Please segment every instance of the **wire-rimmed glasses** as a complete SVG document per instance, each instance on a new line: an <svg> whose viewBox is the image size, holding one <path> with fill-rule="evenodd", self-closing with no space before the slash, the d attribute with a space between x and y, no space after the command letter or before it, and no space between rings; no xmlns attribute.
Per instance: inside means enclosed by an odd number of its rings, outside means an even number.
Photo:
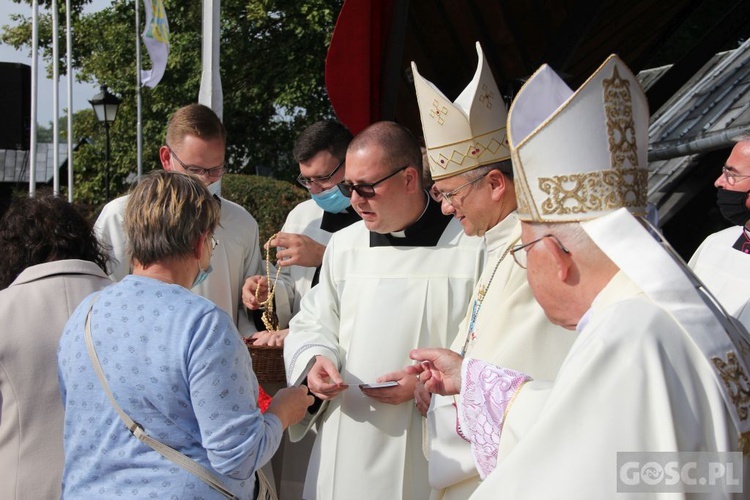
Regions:
<svg viewBox="0 0 750 500"><path fill-rule="evenodd" d="M527 254L531 246L548 237L553 238L565 254L570 254L570 252L562 243L557 236L551 234L547 234L528 243L514 246L510 251L511 254L518 265L524 269L527 269Z"/></svg>

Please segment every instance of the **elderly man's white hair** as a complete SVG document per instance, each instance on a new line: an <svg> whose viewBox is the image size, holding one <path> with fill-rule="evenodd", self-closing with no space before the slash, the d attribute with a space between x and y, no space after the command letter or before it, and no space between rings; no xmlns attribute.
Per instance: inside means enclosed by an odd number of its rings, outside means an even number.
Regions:
<svg viewBox="0 0 750 500"><path fill-rule="evenodd" d="M596 246L584 230L580 223L576 222L568 223L523 223L528 228L533 239L540 238L546 235L551 234L557 237L569 251L586 249L592 246Z"/></svg>

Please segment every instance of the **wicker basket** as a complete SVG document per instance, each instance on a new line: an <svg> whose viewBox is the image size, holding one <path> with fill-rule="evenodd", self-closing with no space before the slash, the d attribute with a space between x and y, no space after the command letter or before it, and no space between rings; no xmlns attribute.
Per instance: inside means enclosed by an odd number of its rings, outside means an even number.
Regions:
<svg viewBox="0 0 750 500"><path fill-rule="evenodd" d="M283 356L283 347L275 346L256 346L252 344L253 340L246 338L246 342L252 361L252 366L257 378L260 383L275 383L286 382L285 368Z"/></svg>

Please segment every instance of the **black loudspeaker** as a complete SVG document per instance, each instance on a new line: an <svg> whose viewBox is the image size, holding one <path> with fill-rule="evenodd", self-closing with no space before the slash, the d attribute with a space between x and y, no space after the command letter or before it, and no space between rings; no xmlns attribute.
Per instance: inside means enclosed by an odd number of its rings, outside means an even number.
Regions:
<svg viewBox="0 0 750 500"><path fill-rule="evenodd" d="M0 62L0 149L21 150L29 150L31 118L31 69L29 65L18 63Z"/></svg>

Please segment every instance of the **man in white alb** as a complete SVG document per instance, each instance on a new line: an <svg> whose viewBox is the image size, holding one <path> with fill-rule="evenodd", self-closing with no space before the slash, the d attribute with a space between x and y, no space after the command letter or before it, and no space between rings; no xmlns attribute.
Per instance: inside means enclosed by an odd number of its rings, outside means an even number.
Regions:
<svg viewBox="0 0 750 500"><path fill-rule="evenodd" d="M324 403L316 414L321 420L306 480L304 498L428 499L427 464L422 451L422 419L412 400L417 377L403 373L409 351L417 346L448 345L461 322L484 258L478 239L465 237L458 221L442 214L439 206L422 187L422 156L418 142L408 130L394 122L378 122L355 137L347 149L345 181L339 185L363 220L334 233L326 248L318 284L303 297L300 311L292 320L284 348L289 381L295 381L306 374L309 388ZM371 384L393 380L395 387L365 388L359 384ZM302 433L291 429L292 439Z"/></svg>
<svg viewBox="0 0 750 500"><path fill-rule="evenodd" d="M734 226L710 235L703 241L690 260L689 265L717 298L730 314L742 320L746 327L750 327L750 310L747 306L750 294L750 135L740 136L715 183L717 190L717 204L722 215Z"/></svg>
<svg viewBox="0 0 750 500"><path fill-rule="evenodd" d="M435 86L420 75L414 63L412 67L431 175L434 181L433 191L442 203L442 211L460 221L466 235L482 237L486 246L488 260L473 295L465 318L451 347L453 351L526 373L535 378L553 380L574 339L573 333L551 323L535 300L526 278L526 271L516 265L509 253L511 247L520 242L521 227L516 210L517 206L506 131L507 114L504 102L479 44L477 42L478 62L474 77L455 102L450 102ZM432 499L467 499L481 482L472 457L470 444L456 432L455 398L436 395L431 399L420 383L416 396L419 408L427 410L429 478L433 490Z"/></svg>
<svg viewBox="0 0 750 500"><path fill-rule="evenodd" d="M162 167L166 170L175 170L199 176L221 204L221 220L214 236L221 241L212 259L212 270L205 281L193 288L193 292L210 300L230 315L241 334L246 337L255 332L256 328L245 312L242 297L243 285L254 292L258 282L247 281L251 277L262 273L258 226L254 218L241 206L218 196L220 181L225 170L226 130L216 114L209 107L199 104L191 104L178 109L170 118L166 133L166 144L159 150ZM124 211L129 196L125 195L110 202L104 207L95 224L96 235L105 246L111 247L111 254L115 261L112 265L110 277L117 282L129 273L131 268L127 252L127 240L123 229ZM276 296L278 313L284 324L288 323L290 304L290 286L280 281ZM261 281L261 297L266 286L264 277Z"/></svg>
<svg viewBox="0 0 750 500"><path fill-rule="evenodd" d="M646 215L648 104L636 78L619 58L612 55L574 94L546 64L531 77L518 94L509 113L509 137L522 230L522 242L511 250L517 265L528 268L528 279L536 299L552 322L577 332L577 337L553 384L541 383L518 371L499 367L445 350L416 350L411 357L421 363L406 370L420 375L427 389L446 394L462 393L458 422L462 435L471 442L476 464L484 480L471 498L482 499L597 498L676 498L660 489L660 477L649 476L644 490L632 489L632 475L619 460L641 451L641 466L661 460L659 452L730 452L722 460L737 460L734 474L710 485L711 498L744 498L733 480L749 470L750 436L747 333L710 309L687 266L671 256L635 215ZM498 447L502 448L509 432L517 441L511 451L498 461ZM682 487L698 487L684 480Z"/></svg>
<svg viewBox="0 0 750 500"><path fill-rule="evenodd" d="M341 123L331 120L323 120L315 123L304 130L296 140L293 150L293 156L301 171L296 180L311 193L311 198L293 208L280 232L273 237L269 244L277 248L277 264L294 285L292 316L299 311L301 299L318 281L325 248L333 233L360 220L350 201L336 185L344 180L346 150L352 138L351 132ZM307 466L316 432L312 428L302 440L292 443L286 434L273 461L276 476L279 480L279 497L287 500L300 499L302 495ZM274 331L260 331L253 335L256 345L282 345L289 329Z"/></svg>
<svg viewBox="0 0 750 500"><path fill-rule="evenodd" d="M333 120L323 120L315 123L304 130L296 140L293 150L293 156L300 169L297 181L310 192L311 198L297 205L290 211L280 232L271 239L270 245L277 248L277 264L294 285L294 296L292 308L292 315L299 311L301 299L318 281L325 247L333 233L350 225L360 219L347 197L338 189L337 184L343 181L346 167L344 161L347 148L352 138L351 132L342 124ZM288 333L288 328L273 332L264 331L255 334L256 344L283 345L283 339Z"/></svg>

